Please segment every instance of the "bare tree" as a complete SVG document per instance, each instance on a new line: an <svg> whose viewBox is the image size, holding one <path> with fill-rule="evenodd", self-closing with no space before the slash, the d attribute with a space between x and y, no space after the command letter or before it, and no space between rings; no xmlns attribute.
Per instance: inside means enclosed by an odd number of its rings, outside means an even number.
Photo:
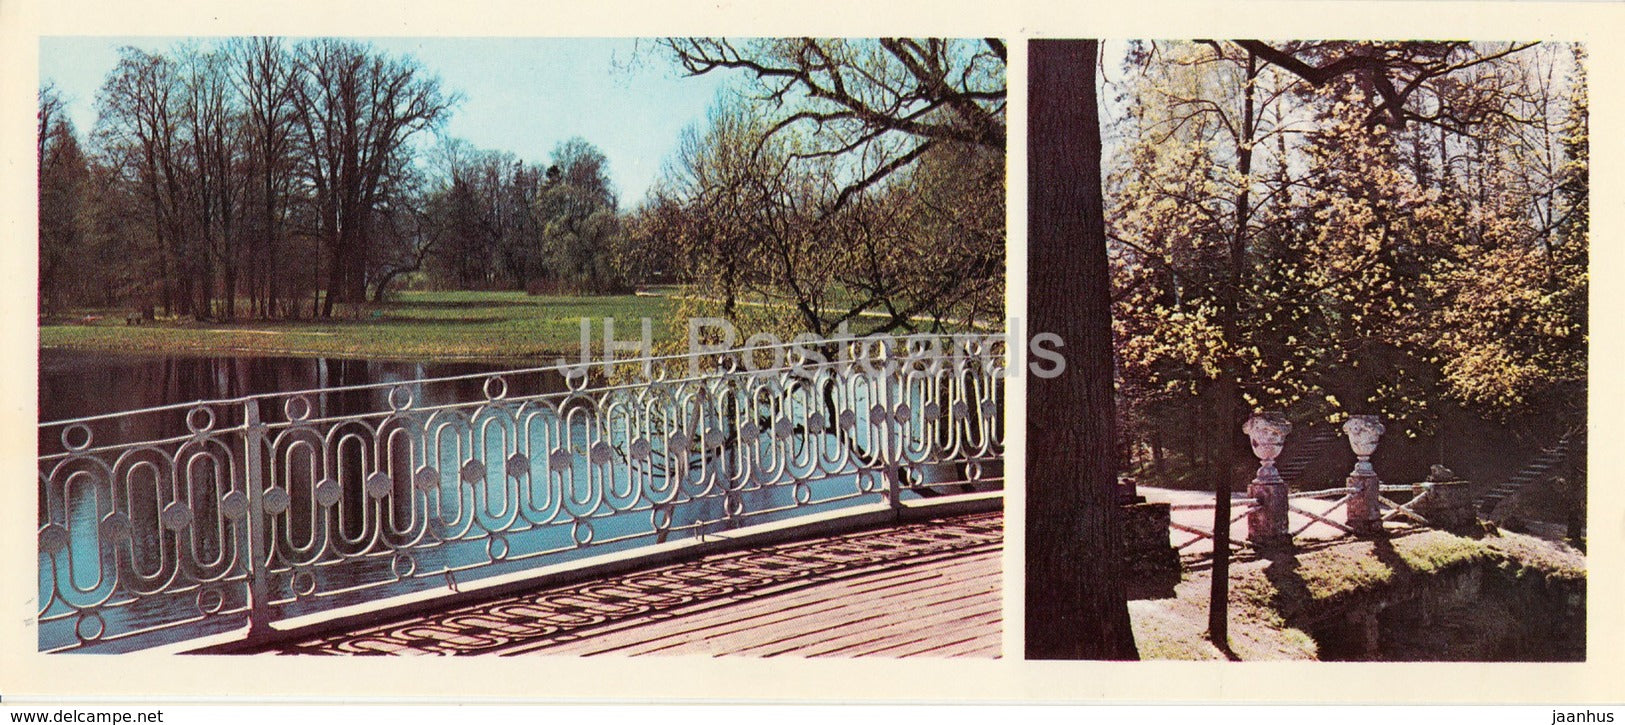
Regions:
<svg viewBox="0 0 1625 725"><path fill-rule="evenodd" d="M228 319L235 317L240 255L236 243L240 234L239 220L245 184L240 172L240 137L237 126L238 111L228 75L227 56L218 50L205 50L194 46L185 48L178 61L182 73L179 112L184 188L193 254L186 259L187 277L196 301L194 306L200 315L215 316L215 292L223 303L221 312ZM215 284L218 269L220 285Z"/></svg>
<svg viewBox="0 0 1625 725"><path fill-rule="evenodd" d="M1322 42L1295 42L1275 46L1256 40L1235 40L1236 44L1263 61L1283 69L1318 87L1349 76L1369 92L1372 105L1367 116L1367 125L1383 124L1396 129L1415 122L1459 129L1484 120L1485 113L1495 113L1493 108L1470 109L1463 106L1437 103L1437 82L1462 71L1521 52L1537 44L1509 42L1503 47L1485 50L1468 42L1392 42L1388 43Z"/></svg>
<svg viewBox="0 0 1625 725"><path fill-rule="evenodd" d="M756 80L756 97L786 111L761 135L764 140L793 129L806 131L815 142L809 149L792 154L799 159L842 156L856 161L858 170L836 195L837 205L843 205L854 195L918 161L936 145L951 142L980 146L1002 152L1005 144L1006 48L1001 40L959 41L938 38L858 40L798 38L756 40L743 45L717 38L684 38L665 41L687 73L698 75L720 70L742 70Z"/></svg>
<svg viewBox="0 0 1625 725"><path fill-rule="evenodd" d="M37 182L38 193L40 274L37 299L41 313L51 314L61 307L70 294L96 287L91 270L86 262L86 216L89 168L71 124L65 116L63 99L55 87L47 83L38 93Z"/></svg>
<svg viewBox="0 0 1625 725"><path fill-rule="evenodd" d="M243 133L250 169L255 181L255 233L249 239L254 304L262 316L277 316L284 288L280 266L286 219L290 203L293 162L291 155L296 116L293 65L283 41L277 37L236 38L228 42L226 51L234 60L232 81L241 100L245 116Z"/></svg>
<svg viewBox="0 0 1625 725"><path fill-rule="evenodd" d="M415 134L438 123L457 99L442 92L437 78L427 75L414 61L385 57L353 41L318 39L299 44L294 52L298 78L296 89L303 178L313 188L319 229L325 247L326 277L322 316L331 316L335 301L358 302L365 300L368 264L373 258L371 226L395 158Z"/></svg>
<svg viewBox="0 0 1625 725"><path fill-rule="evenodd" d="M38 90L37 135L37 162L42 170L45 166L46 155L50 132L57 124L64 112L64 101L54 83L46 83Z"/></svg>
<svg viewBox="0 0 1625 725"><path fill-rule="evenodd" d="M97 132L113 166L128 176L140 190L146 207L146 235L152 246L149 254L134 249L137 260L154 259L156 294L166 313L192 314L194 308L188 280L179 273L186 253L184 184L177 113L180 82L173 60L128 47L122 49L119 63L107 78L98 97L99 115Z"/></svg>
<svg viewBox="0 0 1625 725"><path fill-rule="evenodd" d="M886 184L840 200L846 181L842 160L830 157L796 160L795 145L787 133L763 138L771 125L743 104L723 104L713 111L709 128L687 134L649 220L664 227L656 233L675 244L697 291L731 319L785 333L835 334L842 326L874 332L962 329L1002 317L1004 239L1003 154L976 146L949 142L933 148L911 167L894 172Z"/></svg>

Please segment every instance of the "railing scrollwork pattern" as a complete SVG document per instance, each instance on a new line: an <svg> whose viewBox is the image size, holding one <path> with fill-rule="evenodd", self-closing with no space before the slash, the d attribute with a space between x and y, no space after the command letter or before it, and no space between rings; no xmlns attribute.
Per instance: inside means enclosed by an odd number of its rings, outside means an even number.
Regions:
<svg viewBox="0 0 1625 725"><path fill-rule="evenodd" d="M863 503L998 490L1002 487L1004 342L996 336L899 337L819 352L779 345L711 355L697 371L686 357L628 361L583 375L562 367L302 391L202 402L41 424L39 541L41 649L64 650L128 641L132 647L251 624L251 635L277 619L571 559L671 541ZM777 364L760 370L748 365L765 351ZM447 385L473 393L448 396Z"/></svg>

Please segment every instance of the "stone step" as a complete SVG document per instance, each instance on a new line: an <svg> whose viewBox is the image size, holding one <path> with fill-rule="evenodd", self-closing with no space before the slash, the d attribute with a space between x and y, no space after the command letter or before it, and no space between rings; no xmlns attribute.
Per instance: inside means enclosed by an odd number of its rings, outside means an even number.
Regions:
<svg viewBox="0 0 1625 725"><path fill-rule="evenodd" d="M1323 428L1316 428L1303 441L1302 445L1295 448L1292 455L1277 461L1276 467L1283 479L1290 484L1299 483L1299 478L1304 471L1338 442L1338 437L1333 429Z"/></svg>
<svg viewBox="0 0 1625 725"><path fill-rule="evenodd" d="M1493 513L1495 509L1507 500L1514 497L1525 486L1547 478L1550 471L1568 456L1569 441L1566 436L1550 448L1544 450L1519 471L1502 483L1490 489L1479 497L1475 502L1476 507L1485 515Z"/></svg>

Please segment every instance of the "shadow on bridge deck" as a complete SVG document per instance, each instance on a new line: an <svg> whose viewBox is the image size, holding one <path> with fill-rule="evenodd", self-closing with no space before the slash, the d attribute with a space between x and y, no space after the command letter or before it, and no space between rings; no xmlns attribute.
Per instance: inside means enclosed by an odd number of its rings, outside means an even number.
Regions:
<svg viewBox="0 0 1625 725"><path fill-rule="evenodd" d="M271 651L285 654L624 655L656 654L765 656L998 657L1001 649L1001 582L1002 514L990 513L942 518L902 526L707 556L698 560L522 594L284 645Z"/></svg>

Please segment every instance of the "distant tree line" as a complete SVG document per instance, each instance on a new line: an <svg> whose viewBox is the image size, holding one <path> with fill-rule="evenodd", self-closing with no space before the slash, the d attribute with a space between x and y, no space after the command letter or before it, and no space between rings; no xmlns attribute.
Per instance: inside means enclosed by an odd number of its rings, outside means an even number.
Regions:
<svg viewBox="0 0 1625 725"><path fill-rule="evenodd" d="M376 300L405 282L455 288L504 288L595 293L622 289L637 281L638 265L618 265L615 256L634 257L602 152L580 138L560 143L546 166L436 135L461 99L412 58L390 56L362 43L325 37L298 42L256 36L207 44L185 43L163 53L125 47L96 98L98 121L85 142L67 117L59 90L48 84L39 93L38 133L40 238L39 308L48 315L71 307L114 306L205 318L333 316L336 305Z"/></svg>

